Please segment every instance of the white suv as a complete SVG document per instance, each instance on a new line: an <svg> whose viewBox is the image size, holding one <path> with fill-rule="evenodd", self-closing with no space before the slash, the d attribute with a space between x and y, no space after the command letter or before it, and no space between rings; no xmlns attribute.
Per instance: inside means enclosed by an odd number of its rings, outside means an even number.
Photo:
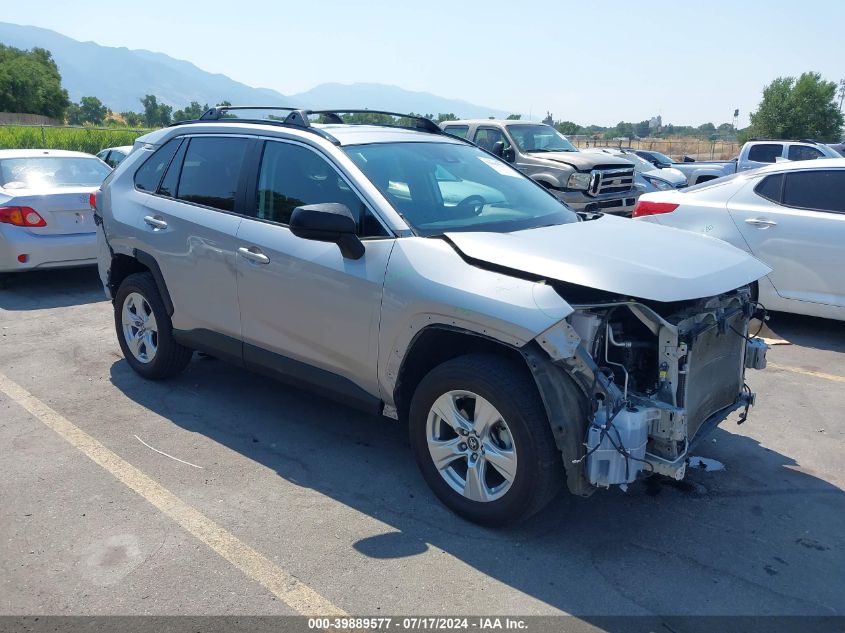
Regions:
<svg viewBox="0 0 845 633"><path fill-rule="evenodd" d="M113 301L117 335L129 365L152 380L178 374L199 350L409 424L412 448L426 481L446 505L473 521L497 525L526 516L545 505L565 481L573 493L586 496L599 487L632 482L643 470L682 478L690 445L731 412L754 401L743 380L746 366L762 367L766 348L747 336L754 307L748 286L769 269L733 246L694 235L601 214L577 214L509 164L463 140L445 134L429 119L365 111L346 113L275 109L269 121L251 109L217 108L200 119L147 134L106 181L96 200L102 282ZM349 117L377 122L350 126Z"/></svg>

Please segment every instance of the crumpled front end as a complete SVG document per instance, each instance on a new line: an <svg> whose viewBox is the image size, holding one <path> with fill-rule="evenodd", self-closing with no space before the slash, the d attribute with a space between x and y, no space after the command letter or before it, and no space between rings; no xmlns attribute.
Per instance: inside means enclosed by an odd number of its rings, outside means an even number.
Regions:
<svg viewBox="0 0 845 633"><path fill-rule="evenodd" d="M572 378L589 401L587 425L576 456L562 447L568 470L575 466L578 477L569 476L570 488L582 494L594 488L629 484L642 473L657 473L680 479L684 477L687 458L692 446L732 412L743 408L742 422L755 399L745 382L745 368L765 368L766 344L749 336L749 324L756 309L748 287L706 299L669 303L645 302L631 300L574 305L575 312L536 338L553 362Z"/></svg>

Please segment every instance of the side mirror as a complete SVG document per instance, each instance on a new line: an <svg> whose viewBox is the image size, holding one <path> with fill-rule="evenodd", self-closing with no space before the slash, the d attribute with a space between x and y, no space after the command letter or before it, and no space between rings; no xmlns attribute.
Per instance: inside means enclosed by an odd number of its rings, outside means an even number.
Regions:
<svg viewBox="0 0 845 633"><path fill-rule="evenodd" d="M696 162L694 158L690 157L691 156L684 155L683 158L683 162L685 163Z"/></svg>
<svg viewBox="0 0 845 633"><path fill-rule="evenodd" d="M351 212L344 204L336 203L322 203L297 207L293 210L289 225L291 232L298 237L305 239L324 242L332 242L338 245L343 256L352 259L358 259L363 256L365 249L363 244L357 236L357 225Z"/></svg>
<svg viewBox="0 0 845 633"><path fill-rule="evenodd" d="M503 159L504 151L504 141L496 141L493 145L491 150L493 154Z"/></svg>
<svg viewBox="0 0 845 633"><path fill-rule="evenodd" d="M509 162L515 162L515 149L511 146L503 150L502 158Z"/></svg>

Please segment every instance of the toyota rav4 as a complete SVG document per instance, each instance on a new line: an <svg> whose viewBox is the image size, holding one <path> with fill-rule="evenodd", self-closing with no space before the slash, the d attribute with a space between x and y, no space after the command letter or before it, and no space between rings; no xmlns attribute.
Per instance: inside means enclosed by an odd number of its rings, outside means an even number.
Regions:
<svg viewBox="0 0 845 633"><path fill-rule="evenodd" d="M129 366L148 379L167 378L183 370L197 350L332 396L357 407L408 423L412 449L426 482L446 505L469 520L494 525L520 519L545 506L562 486L583 497L602 487L626 485L649 472L682 479L691 446L733 411L747 412L754 399L744 380L745 368L765 365L765 345L748 334L755 307L751 287L769 268L737 248L706 237L602 214L577 213L505 161L439 129L428 119L398 115L377 125L348 125L348 112L214 108L197 120L149 133L107 179L95 199L100 276L113 305L118 340Z"/></svg>

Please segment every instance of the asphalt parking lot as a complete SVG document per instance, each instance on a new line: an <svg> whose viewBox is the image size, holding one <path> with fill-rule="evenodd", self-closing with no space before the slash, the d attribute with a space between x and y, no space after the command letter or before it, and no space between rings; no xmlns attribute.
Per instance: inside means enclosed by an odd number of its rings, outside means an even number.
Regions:
<svg viewBox="0 0 845 633"><path fill-rule="evenodd" d="M724 465L724 470L694 469L680 485L651 481L577 500L563 494L548 510L521 526L502 530L483 529L456 518L435 500L413 464L404 428L395 421L366 416L209 358L196 356L186 373L169 382L147 383L132 372L119 353L111 314L94 269L33 273L0 291L0 569L0 611L4 614L292 614L335 610L356 614L574 614L587 621L598 615L704 614L839 615L845 613L845 449L845 330L841 323L774 314L771 330L791 344L775 345L769 352L770 369L748 374L759 401L746 424L738 426L733 415L695 453Z"/></svg>

